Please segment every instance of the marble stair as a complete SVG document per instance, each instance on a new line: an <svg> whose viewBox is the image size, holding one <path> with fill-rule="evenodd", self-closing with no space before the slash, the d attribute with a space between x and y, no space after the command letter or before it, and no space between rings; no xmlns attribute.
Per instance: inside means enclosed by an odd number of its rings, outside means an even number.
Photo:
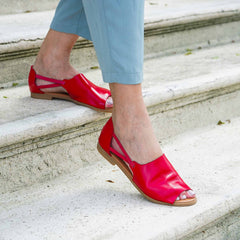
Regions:
<svg viewBox="0 0 240 240"><path fill-rule="evenodd" d="M159 1L151 0L146 2L145 29L145 56L143 94L157 137L161 144L165 153L183 177L198 194L198 202L195 206L187 208L175 208L153 204L142 198L118 169L111 166L99 155L96 149L97 140L100 130L110 115L101 113L60 100L39 100L30 98L27 82L28 71L39 49L54 13L53 6L57 2L51 1L42 8L36 5L34 9L27 5L22 8L3 8L0 12L0 220L0 240L47 239L51 240L66 239L182 239L207 240L240 239L240 200L239 181L240 173L240 27L240 2L235 0L204 1L188 0L181 2L174 0ZM71 60L73 65L95 83L104 86L92 43L80 38L74 48Z"/></svg>

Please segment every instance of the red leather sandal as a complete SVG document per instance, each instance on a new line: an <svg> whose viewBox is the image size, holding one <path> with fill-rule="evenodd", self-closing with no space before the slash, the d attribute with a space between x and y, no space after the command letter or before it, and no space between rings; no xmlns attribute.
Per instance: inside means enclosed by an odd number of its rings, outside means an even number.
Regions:
<svg viewBox="0 0 240 240"><path fill-rule="evenodd" d="M188 206L192 205L196 203L196 198L189 198L182 200L176 200L179 195L184 191L191 190L184 182L173 167L164 154L155 160L146 164L140 164L134 161L132 161L124 149L117 137L114 133L112 119L111 117L103 128L99 138L98 147L99 153L113 165L117 164L118 166L125 174L140 193L149 200L155 203L171 205L176 206ZM113 148L112 148L111 144L113 137L122 151L123 155L118 152Z"/></svg>
<svg viewBox="0 0 240 240"><path fill-rule="evenodd" d="M68 100L80 105L86 106L97 111L106 112L112 112L112 108L106 108L105 106L107 99L111 96L111 92L107 89L99 87L95 85L91 82L81 73L75 76L71 79L59 80L49 78L37 75L32 65L31 67L28 80L29 82L29 86L32 98L52 100L53 98L60 99ZM59 87L59 86L63 87L68 93L52 93L49 92L47 93L40 90L46 88ZM37 86L36 83L36 79L40 79L51 82L54 84Z"/></svg>

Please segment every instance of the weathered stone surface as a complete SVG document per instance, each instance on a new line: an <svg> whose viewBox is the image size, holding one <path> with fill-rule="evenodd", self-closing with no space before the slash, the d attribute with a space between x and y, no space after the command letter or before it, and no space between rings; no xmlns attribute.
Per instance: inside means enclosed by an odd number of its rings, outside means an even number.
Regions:
<svg viewBox="0 0 240 240"><path fill-rule="evenodd" d="M197 192L198 203L191 207L179 208L153 204L142 197L121 172L98 155L95 164L78 170L69 175L12 193L4 194L0 196L0 238L4 240L17 239L15 240L30 239L39 240L46 239L53 240L68 239L75 240L102 239L121 240L127 238L145 240L151 239L166 240L192 239L196 240L205 239L211 240L220 239L228 239L235 240L240 238L239 228L240 220L239 216L240 198L239 184L240 178L240 149L239 145L240 119L231 119L231 123L220 125L215 125L186 133L162 142L163 150L184 179ZM105 182L112 179L113 183ZM196 237L191 238L189 234Z"/></svg>
<svg viewBox="0 0 240 240"><path fill-rule="evenodd" d="M165 153L189 185L197 192L198 204L188 208L173 208L154 204L144 200L117 168L113 168L96 152L96 145L99 132L109 115L100 114L86 108L62 101L47 101L30 99L28 90L26 86L0 90L0 240L45 239L53 240L68 239L74 240L103 239L128 239L189 240L211 240L240 239L240 200L239 182L240 162L240 112L239 17L239 0L201 1L185 1L171 0L164 1L150 0L146 3L145 36L145 47L146 51L144 95L155 131ZM26 76L44 36L53 12L29 13L25 15L0 16L0 32L0 86L11 87L13 83L26 84ZM98 65L94 51L90 42L80 39L73 52L72 62L92 80L98 84L102 81L100 70L84 71L90 67ZM29 26L19 23L32 20L37 31L29 31ZM45 21L33 22L41 15ZM12 31L18 22L19 32ZM211 49L206 46L222 45ZM112 179L113 183L105 182Z"/></svg>
<svg viewBox="0 0 240 240"><path fill-rule="evenodd" d="M158 54L166 55L176 53L184 52L187 48L192 49L203 48L232 42L240 40L240 31L239 27L240 15L240 2L237 0L205 1L185 1L180 3L176 0L172 1L169 0L164 2L158 1L146 4L145 27L145 55L147 59ZM0 87L11 87L13 83L26 84L26 80L30 65L32 64L50 24L54 11L23 14L0 16L0 53ZM82 71L84 71L92 66L98 65L95 53L92 44L85 40L80 38L74 48L72 55L72 64Z"/></svg>
<svg viewBox="0 0 240 240"><path fill-rule="evenodd" d="M51 101L30 99L27 87L19 87L0 91L1 106L0 111L0 182L1 192L12 191L24 186L47 180L72 171L95 161L96 155L95 151L98 134L109 114L100 114L92 110L71 103L58 100ZM220 120L224 121L240 115L240 78L239 57L236 53L239 43L208 49L195 51L190 55L181 54L172 56L155 58L145 62L145 77L143 94L151 116L153 124L159 140L165 139L188 130L206 126L210 124L215 124ZM101 77L100 70L93 70L86 75L97 84ZM44 161L50 161L48 166Z"/></svg>
<svg viewBox="0 0 240 240"><path fill-rule="evenodd" d="M43 0L39 1L33 0L29 1L25 0L7 0L9 1L0 0L0 7L1 5L0 11L0 15L7 14L26 13L37 11L43 11L53 9L55 9L59 1L60 0Z"/></svg>

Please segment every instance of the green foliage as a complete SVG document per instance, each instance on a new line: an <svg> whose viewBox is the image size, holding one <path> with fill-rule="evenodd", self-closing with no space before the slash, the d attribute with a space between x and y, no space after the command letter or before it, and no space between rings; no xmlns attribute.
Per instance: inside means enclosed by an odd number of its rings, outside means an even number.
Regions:
<svg viewBox="0 0 240 240"><path fill-rule="evenodd" d="M185 56L193 54L192 53L192 49L186 49L186 51Z"/></svg>
<svg viewBox="0 0 240 240"><path fill-rule="evenodd" d="M91 69L99 69L99 66L93 66L91 67L89 68Z"/></svg>
<svg viewBox="0 0 240 240"><path fill-rule="evenodd" d="M12 83L12 87L15 87L20 84L18 83Z"/></svg>

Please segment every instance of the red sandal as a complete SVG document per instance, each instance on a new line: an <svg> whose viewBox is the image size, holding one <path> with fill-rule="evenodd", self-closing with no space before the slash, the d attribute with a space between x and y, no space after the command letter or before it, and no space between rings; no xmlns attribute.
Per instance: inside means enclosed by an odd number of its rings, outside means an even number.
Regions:
<svg viewBox="0 0 240 240"><path fill-rule="evenodd" d="M118 166L125 174L140 193L149 200L155 203L171 205L176 206L188 206L192 205L196 203L196 198L189 198L182 200L176 200L179 195L184 191L191 190L184 182L173 167L164 154L155 160L146 164L140 164L136 162L131 160L117 137L114 133L112 119L111 117L103 128L99 138L98 147L99 153L113 165L117 164ZM113 137L124 155L121 154L111 147L111 144Z"/></svg>
<svg viewBox="0 0 240 240"><path fill-rule="evenodd" d="M99 87L95 85L91 82L81 73L75 76L71 79L59 80L49 78L37 75L32 65L29 75L29 86L32 98L52 100L53 98L60 99L68 100L80 105L86 106L97 111L106 112L112 112L112 108L106 108L105 106L107 99L111 96L111 92L107 89ZM57 87L62 86L68 93L53 93L48 92L48 93L41 91L41 89L48 88ZM36 83L36 79L40 79L51 82L54 84L37 86Z"/></svg>

